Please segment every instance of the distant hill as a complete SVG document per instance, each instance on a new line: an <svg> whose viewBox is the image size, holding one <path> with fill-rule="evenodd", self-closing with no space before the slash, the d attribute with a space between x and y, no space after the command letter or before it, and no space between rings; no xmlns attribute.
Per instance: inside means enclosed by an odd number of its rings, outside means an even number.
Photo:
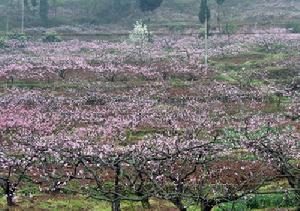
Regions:
<svg viewBox="0 0 300 211"><path fill-rule="evenodd" d="M109 0L87 0L89 1L79 0L74 1L66 0L59 0L60 4L54 5L50 5L49 16L49 27L64 25L78 25L87 24L96 25L111 24L130 27L137 20L142 19L150 22L153 27L161 27L165 26L177 28L184 27L199 27L198 15L200 0L165 0L159 9L152 12L142 13L137 7L136 0L125 0L129 2L126 6L126 12L122 12L123 16L118 16L119 14L109 9L115 1ZM300 28L300 0L225 0L223 8L224 15L223 22L232 23L238 25L272 25L276 26ZM10 18L9 24L11 29L20 27L21 13L20 1L13 0L10 2L16 2L9 10L5 3L8 0L0 0L0 30L4 31L6 27L6 16L8 11ZM25 18L25 27L28 28L40 26L40 21L37 15L33 16L31 11L27 7ZM211 26L216 25L217 3L213 0L209 0L209 4L212 11ZM96 2L94 6L91 2ZM118 11L122 11L122 8Z"/></svg>
<svg viewBox="0 0 300 211"><path fill-rule="evenodd" d="M225 14L227 20L232 21L243 24L284 24L288 22L300 22L300 0L226 0L224 4L224 10ZM162 6L153 14L149 15L153 21L160 22L198 22L199 0L166 0ZM212 10L212 21L216 21L216 13L217 6L214 0L209 0L210 6Z"/></svg>

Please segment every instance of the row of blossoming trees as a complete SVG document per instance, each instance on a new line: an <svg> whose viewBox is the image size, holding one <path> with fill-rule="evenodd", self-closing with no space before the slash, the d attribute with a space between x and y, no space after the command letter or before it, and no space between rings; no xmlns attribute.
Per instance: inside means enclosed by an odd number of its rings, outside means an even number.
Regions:
<svg viewBox="0 0 300 211"><path fill-rule="evenodd" d="M113 210L120 210L120 202L124 200L139 201L146 207L151 206L149 199L156 198L170 201L181 210L186 210L189 204L198 204L205 210L210 210L215 206L225 202L231 202L257 192L268 182L280 178L286 178L290 186L290 190L299 198L299 155L299 131L284 114L260 114L248 112L228 116L219 101L204 103L193 99L184 106L169 106L168 111L156 108L163 105L159 100L140 99L132 103L102 95L100 104L90 105L91 99L82 96L76 100L66 97L56 98L44 92L12 90L2 98L0 126L1 131L0 168L0 184L7 198L8 205L14 205L14 197L18 190L27 180L40 185L44 192L57 192L65 190L110 202ZM130 134L146 126L154 130L140 140L130 140ZM254 158L250 160L237 156L238 152ZM229 87L221 87L217 92L226 92ZM210 112L216 115L217 119Z"/></svg>
<svg viewBox="0 0 300 211"><path fill-rule="evenodd" d="M203 48L204 44L203 39L191 36L180 36L172 35L175 37L169 36L157 38L154 43L142 42L144 44L138 44L130 42L120 42L116 43L110 42L91 41L89 42L74 40L57 43L47 43L32 41L7 40L5 43L6 48L0 49L1 56L0 61L0 79L4 78L9 79L13 77L18 80L35 80L52 81L60 79L69 79L68 74L73 76L80 72L84 72L92 78L96 78L99 80L113 81L120 78L144 77L148 79L165 79L175 74L189 74L199 78L200 69L204 66L201 63L205 53ZM274 43L292 48L299 49L299 36L296 34L287 34L280 32L270 30L261 32L256 35L232 35L233 42L228 42L226 36L214 36L210 38L209 53L209 57L218 57L235 55L248 52L253 46L258 45L271 49Z"/></svg>
<svg viewBox="0 0 300 211"><path fill-rule="evenodd" d="M74 82L78 87L61 89L57 88L33 91L15 88L1 87L0 114L0 184L6 196L8 205L14 205L18 190L29 182L36 183L43 192L59 192L64 190L76 194L80 194L100 200L110 202L113 210L120 210L121 201L138 201L145 207L151 206L151 198L166 200L172 203L180 210L186 210L189 205L197 205L204 210L210 210L214 207L223 203L235 201L259 192L264 185L277 179L285 179L289 184L289 188L281 191L296 195L295 206L299 206L299 156L299 90L292 88L281 91L290 98L289 104L276 112L263 112L263 108L268 107L267 95L274 93L273 83L262 88L237 86L229 83L213 80L214 69L207 73L200 63L203 53L200 47L204 41L189 37L177 39L164 38L152 44L147 44L139 57L136 51L131 52L134 45L126 43L68 41L60 43L50 43L8 41L8 48L0 51L0 72L1 80L13 79L28 81ZM283 43L290 47L299 48L299 42L289 42L289 38L283 36L249 37L241 37L237 35L235 43L228 43L222 38L212 37L211 56L235 55L249 50L246 46L261 45L273 46L273 43ZM172 81L173 77L187 80L182 84ZM115 80L122 75L126 75L127 79Z"/></svg>

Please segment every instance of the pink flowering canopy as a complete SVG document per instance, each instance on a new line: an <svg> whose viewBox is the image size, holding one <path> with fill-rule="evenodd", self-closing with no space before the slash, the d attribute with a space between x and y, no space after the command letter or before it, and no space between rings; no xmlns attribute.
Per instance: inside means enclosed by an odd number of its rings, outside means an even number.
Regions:
<svg viewBox="0 0 300 211"><path fill-rule="evenodd" d="M296 75L286 84L269 70L280 64L282 68L298 69L296 50L300 49L298 35L282 34L253 35L232 35L232 42L228 42L227 37L211 37L209 49L210 67L206 67L202 62L204 54L202 38L189 36L175 37L158 37L141 51L132 43L126 41L118 42L69 40L56 43L46 43L38 41L7 41L8 49L0 51L0 79L3 84L0 89L0 184L8 198L12 198L29 181L39 185L42 192L70 191L114 204L123 200L147 202L152 197L169 201L183 211L187 203L210 207L238 200L259 192L266 182L285 177L290 190L298 197L300 169L300 144L299 92ZM288 62L284 53L264 53L264 46L276 45L284 46L295 54ZM255 59L255 64L243 59L247 57ZM72 181L79 185L74 188ZM274 65L270 58L276 60Z"/></svg>

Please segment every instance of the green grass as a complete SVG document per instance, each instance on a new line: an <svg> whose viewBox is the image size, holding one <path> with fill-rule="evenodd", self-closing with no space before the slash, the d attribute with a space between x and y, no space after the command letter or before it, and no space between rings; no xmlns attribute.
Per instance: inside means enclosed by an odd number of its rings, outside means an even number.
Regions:
<svg viewBox="0 0 300 211"><path fill-rule="evenodd" d="M42 196L34 198L34 201L31 201L25 198L21 200L18 204L18 205L19 206L12 210L20 211L27 210L38 210L57 211L61 211L59 210L65 211L70 210L74 211L85 210L95 210L100 211L105 210L109 211L110 209L110 204L106 202L99 201L81 196L65 196L57 198L52 196ZM3 198L0 198L0 210L6 209L6 201L5 197L1 197Z"/></svg>
<svg viewBox="0 0 300 211"><path fill-rule="evenodd" d="M34 82L26 82L16 81L12 83L5 83L0 85L5 86L6 86L10 88L15 87L25 89L46 89L51 88L51 85L46 83Z"/></svg>
<svg viewBox="0 0 300 211"><path fill-rule="evenodd" d="M91 200L87 200L82 198L83 199L79 199L59 200L50 200L39 202L36 206L39 208L43 209L56 211L63 210L89 210L105 210L109 211L110 209L109 204L103 202L99 203L95 201Z"/></svg>
<svg viewBox="0 0 300 211"><path fill-rule="evenodd" d="M66 83L56 83L38 82L33 82L17 81L12 82L0 82L0 87L6 87L10 88L15 87L23 89L53 89L57 90L62 89L77 89L81 88L76 84Z"/></svg>
<svg viewBox="0 0 300 211"><path fill-rule="evenodd" d="M184 88L188 87L188 86L187 82L177 77L171 77L169 82L172 87L180 88Z"/></svg>
<svg viewBox="0 0 300 211"><path fill-rule="evenodd" d="M144 137L148 135L155 134L159 133L160 134L164 132L164 129L150 128L141 128L143 129L135 130L127 130L126 132L126 136L129 143L134 143L138 141L143 139Z"/></svg>
<svg viewBox="0 0 300 211"><path fill-rule="evenodd" d="M213 62L216 64L223 65L227 65L232 67L243 66L241 65L249 66L250 63L251 65L251 62L255 62L262 61L265 59L266 55L267 54L255 51L249 51L251 52L243 53L238 55L232 56L227 56L212 58L212 62Z"/></svg>
<svg viewBox="0 0 300 211"><path fill-rule="evenodd" d="M226 73L222 73L218 75L213 78L218 81L222 81L227 82L231 84L236 85L238 84L237 80L233 78L230 74Z"/></svg>
<svg viewBox="0 0 300 211"><path fill-rule="evenodd" d="M299 21L290 21L286 24L286 28L291 29L293 33L300 33L300 25Z"/></svg>
<svg viewBox="0 0 300 211"><path fill-rule="evenodd" d="M219 206L214 210L216 211L233 210L235 211L246 210L244 211L256 209L277 208L291 208L295 207L296 199L294 194L290 194L286 195L286 194L279 193L279 194L256 195L252 195L247 197L248 198L237 200L239 201L233 202L225 203Z"/></svg>
<svg viewBox="0 0 300 211"><path fill-rule="evenodd" d="M106 49L105 52L109 54L116 55L120 54L122 52L120 50L112 48L108 48L110 49Z"/></svg>
<svg viewBox="0 0 300 211"><path fill-rule="evenodd" d="M79 210L86 211L90 210L95 211L107 211L111 210L111 205L109 202L101 201L80 195L68 194L44 194L39 191L37 186L32 184L26 183L26 185L16 194L21 197L17 207L10 210L12 211L35 210L56 211ZM292 193L287 194L281 193L275 193L271 194L250 195L234 202L223 203L213 209L214 211L235 210L234 211L273 208L293 208L296 202L295 195ZM262 192L275 191L280 191L280 188L289 188L288 184L286 180L280 180L268 183L258 190ZM162 210L176 208L173 204L167 201L153 198L149 200L153 211L154 210ZM140 202L121 201L122 210L128 211L137 210L144 210ZM0 210L6 209L6 200L2 193L0 196ZM188 211L194 211L199 210L199 205L188 205ZM33 198L29 198L29 193L33 194Z"/></svg>
<svg viewBox="0 0 300 211"><path fill-rule="evenodd" d="M250 81L250 85L256 87L260 87L265 84L265 82L261 80L258 79L254 79Z"/></svg>
<svg viewBox="0 0 300 211"><path fill-rule="evenodd" d="M23 210L29 211L34 210L57 211L70 211L68 210L77 211L111 211L111 203L97 200L78 195L77 196L59 195L55 196L47 195L40 195L39 197L35 197L32 201L27 198L24 198L19 202L17 207L10 209L12 211L25 211ZM154 199L150 199L151 208L152 206L156 210L163 210L167 208L174 208L173 204L167 201ZM127 211L140 210L144 210L140 202L122 201L121 205L121 209ZM0 199L0 210L4 210L7 209L5 196ZM199 210L194 207L192 207L188 210Z"/></svg>
<svg viewBox="0 0 300 211"><path fill-rule="evenodd" d="M234 56L228 56L212 58L210 62L211 65L218 70L217 74L214 78L215 80L220 81L226 82L233 85L237 85L241 87L255 87L260 88L268 82L262 79L260 73L262 70L267 73L267 78L275 83L284 84L288 84L297 74L297 68L289 67L281 67L277 65L295 55L297 54L293 51L289 52L286 51L287 47L281 44L274 44L269 46L270 51L268 51L262 47L255 46L251 48L249 52Z"/></svg>
<svg viewBox="0 0 300 211"><path fill-rule="evenodd" d="M272 66L267 68L268 74L271 79L277 79L279 80L291 78L295 77L297 74L297 70L287 68L277 67Z"/></svg>

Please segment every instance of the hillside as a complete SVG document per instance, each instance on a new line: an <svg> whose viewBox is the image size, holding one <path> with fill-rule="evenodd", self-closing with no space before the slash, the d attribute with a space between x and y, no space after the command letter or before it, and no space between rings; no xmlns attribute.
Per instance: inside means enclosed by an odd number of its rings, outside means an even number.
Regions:
<svg viewBox="0 0 300 211"><path fill-rule="evenodd" d="M85 6L78 7L80 0L78 1L63 1L59 4L50 3L49 10L49 22L48 27L64 25L83 25L90 24L99 26L104 25L107 29L107 24L112 24L111 27L118 25L124 27L131 27L136 20L142 19L146 21L151 20L151 24L155 26L186 27L198 27L199 0L164 0L161 7L152 12L143 13L138 9L133 0L127 0L132 3L123 8L122 13L117 14L109 10L110 5L99 3L92 4L93 0L85 4ZM232 23L243 26L248 25L274 25L288 28L292 26L299 27L300 11L300 0L226 0L221 11L224 15L221 16L223 22ZM10 28L15 30L20 27L21 19L21 4L17 1L13 1L12 6L7 7L6 1L0 2L0 30L5 30L7 23L7 13L9 13L10 20L9 21ZM41 26L40 20L36 16L32 16L32 12L25 8L25 27L28 28ZM216 26L217 6L216 1L210 0L209 2L212 16L211 21L212 26Z"/></svg>

